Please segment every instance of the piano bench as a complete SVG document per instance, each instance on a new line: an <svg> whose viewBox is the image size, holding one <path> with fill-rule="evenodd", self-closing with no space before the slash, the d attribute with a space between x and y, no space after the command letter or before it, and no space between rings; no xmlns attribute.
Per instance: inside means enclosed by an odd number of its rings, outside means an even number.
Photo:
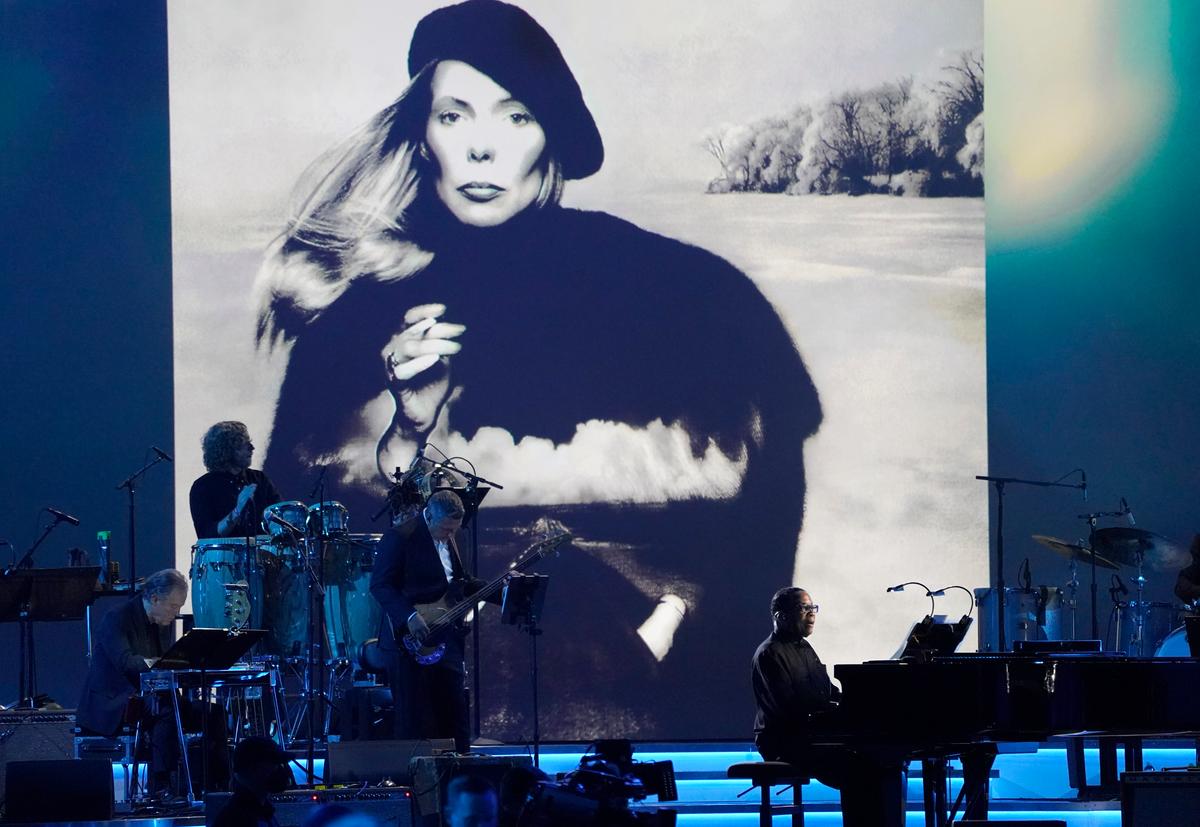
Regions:
<svg viewBox="0 0 1200 827"><path fill-rule="evenodd" d="M793 765L779 761L761 761L759 762L741 762L730 765L727 769L727 778L748 780L752 786L738 796L743 795L755 787L760 787L761 797L759 809L759 827L771 827L773 813L791 814L793 827L803 827L804 821L802 787L812 779ZM793 801L791 805L774 805L771 799L771 787L782 784L791 786L793 790Z"/></svg>

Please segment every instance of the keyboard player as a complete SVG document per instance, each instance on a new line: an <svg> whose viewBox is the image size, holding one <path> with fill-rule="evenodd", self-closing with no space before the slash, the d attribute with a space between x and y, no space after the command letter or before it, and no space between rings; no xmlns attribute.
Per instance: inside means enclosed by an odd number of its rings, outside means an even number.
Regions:
<svg viewBox="0 0 1200 827"><path fill-rule="evenodd" d="M840 790L844 823L848 827L894 823L903 806L902 774L894 767L885 768L874 759L841 746L812 746L813 735L836 726L839 691L831 682L826 668L808 640L815 630L818 608L806 590L791 586L775 592L769 605L774 629L753 656L752 680L757 709L754 727L756 746L765 760L786 761L826 785Z"/></svg>
<svg viewBox="0 0 1200 827"><path fill-rule="evenodd" d="M130 703L140 688L140 678L170 646L174 639L173 624L187 598L188 584L183 574L173 569L164 569L147 577L141 591L104 617L95 635L93 653L79 701L76 718L82 733L110 737L118 734L123 725L140 717L144 731L148 731L151 748L149 790L152 794L168 792L171 772L180 758L173 712L168 704L161 712L142 715L138 705ZM218 711L210 710L209 726L214 788L228 777L228 753L224 720ZM185 726L199 722L204 705L198 702L181 706Z"/></svg>

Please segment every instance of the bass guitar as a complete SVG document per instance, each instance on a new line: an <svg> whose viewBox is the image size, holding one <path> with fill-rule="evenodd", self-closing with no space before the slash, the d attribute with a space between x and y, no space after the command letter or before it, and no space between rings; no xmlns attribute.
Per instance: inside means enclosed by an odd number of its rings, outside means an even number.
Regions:
<svg viewBox="0 0 1200 827"><path fill-rule="evenodd" d="M415 604L414 609L426 623L427 631L419 637L410 632L401 639L403 645L419 665L433 665L441 660L445 652L446 645L444 637L455 629L478 604L500 591L512 575L519 574L572 538L572 534L563 530L537 542L528 548L510 565L506 571L469 596L462 593L462 581L453 582L444 596L433 602Z"/></svg>

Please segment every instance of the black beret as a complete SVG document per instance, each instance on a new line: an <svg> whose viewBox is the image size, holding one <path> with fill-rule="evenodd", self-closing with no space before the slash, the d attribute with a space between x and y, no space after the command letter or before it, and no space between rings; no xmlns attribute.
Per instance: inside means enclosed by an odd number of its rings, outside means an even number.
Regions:
<svg viewBox="0 0 1200 827"><path fill-rule="evenodd" d="M604 159L602 139L574 76L551 36L526 11L498 0L471 0L436 10L419 21L413 35L408 56L408 70L411 78L432 61L459 60L487 75L527 106L540 124L566 179L582 179L598 171Z"/></svg>

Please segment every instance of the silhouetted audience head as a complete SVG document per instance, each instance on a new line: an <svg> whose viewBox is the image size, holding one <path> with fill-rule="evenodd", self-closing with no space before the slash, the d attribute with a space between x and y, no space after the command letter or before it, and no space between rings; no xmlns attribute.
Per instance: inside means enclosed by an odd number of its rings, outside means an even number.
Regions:
<svg viewBox="0 0 1200 827"><path fill-rule="evenodd" d="M286 752L271 738L264 736L249 736L238 743L233 756L234 779L237 784L250 791L263 796L276 792L281 792L291 786L293 779L288 764L289 759Z"/></svg>
<svg viewBox="0 0 1200 827"><path fill-rule="evenodd" d="M303 820L302 827L379 827L377 820L370 816L356 811L350 807L340 804L326 804L315 809Z"/></svg>
<svg viewBox="0 0 1200 827"><path fill-rule="evenodd" d="M499 804L496 790L490 782L478 776L470 775L460 775L452 780L447 787L445 808L446 824L450 827L497 827L499 816Z"/></svg>

